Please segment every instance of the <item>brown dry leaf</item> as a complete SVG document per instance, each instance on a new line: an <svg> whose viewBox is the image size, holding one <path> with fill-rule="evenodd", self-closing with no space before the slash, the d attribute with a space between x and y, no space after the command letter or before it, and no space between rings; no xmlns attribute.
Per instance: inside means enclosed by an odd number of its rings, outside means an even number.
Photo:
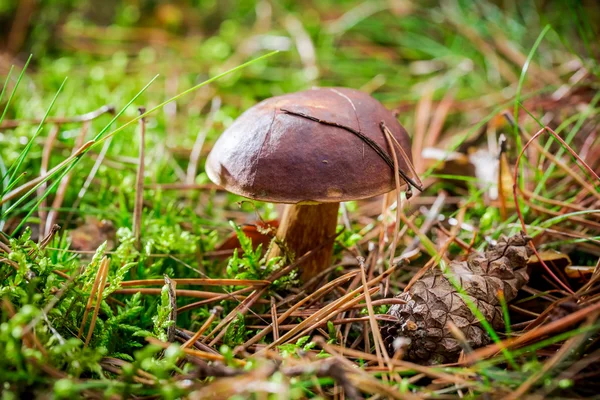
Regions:
<svg viewBox="0 0 600 400"><path fill-rule="evenodd" d="M555 250L550 249L548 250L539 251L541 258L545 263L550 264L565 272L566 276L571 279L586 281L592 276L596 268L595 266L573 266L570 258L568 255ZM528 263L532 269L542 268L542 265L537 256L533 254Z"/></svg>
<svg viewBox="0 0 600 400"><path fill-rule="evenodd" d="M507 302L515 298L519 289L528 282L527 263L532 251L528 244L530 238L521 234L508 238L502 237L495 246L490 246L485 253L473 252L466 261L452 261L444 273L438 268L430 269L406 291L396 296L406 304L394 304L387 313L398 318L397 322L384 325L381 330L384 340L392 354L395 350L394 342L410 341L405 351L406 357L413 361L424 364L436 364L456 361L462 349L461 344L447 324L450 322L461 332L465 342L471 349L490 344L490 339L484 328L468 306L467 301L476 306L494 329L502 329L504 325L502 308L498 298L498 292L502 291ZM452 279L462 288L462 293L457 290L451 281Z"/></svg>
<svg viewBox="0 0 600 400"><path fill-rule="evenodd" d="M78 251L96 251L106 240L107 244L107 250L114 248L116 231L112 222L105 220L99 220L93 217L86 217L84 224L74 229L70 233L71 245L71 249Z"/></svg>
<svg viewBox="0 0 600 400"><path fill-rule="evenodd" d="M422 155L425 170L435 166L436 171L447 175L474 176L475 172L473 165L469 161L467 156L458 152L453 152L431 147L423 148Z"/></svg>
<svg viewBox="0 0 600 400"><path fill-rule="evenodd" d="M575 279L583 280L584 281L588 281L589 279L595 271L596 267L594 266L568 266L565 268L565 272L568 278Z"/></svg>
<svg viewBox="0 0 600 400"><path fill-rule="evenodd" d="M547 250L537 251L543 261L547 263L552 263L558 267L563 268L570 267L572 263L568 255L555 250L549 249ZM534 253L530 258L527 263L534 269L541 266L541 262L540 262L538 257Z"/></svg>
<svg viewBox="0 0 600 400"><path fill-rule="evenodd" d="M498 190L497 197L499 204L500 212L502 220L506 220L510 212L515 211L515 206L513 192L512 192L514 183L511 170L506 153L506 138L504 134L501 134L499 139L500 155L498 162L498 175L497 182Z"/></svg>
<svg viewBox="0 0 600 400"><path fill-rule="evenodd" d="M275 233L279 225L279 220L270 220L268 221L258 221L254 224L250 225L245 225L241 227L243 233L252 240L253 247L255 248L262 243L263 251L267 249L273 236L266 233L264 233L270 229ZM220 252L225 250L242 249L238 238L235 232L233 232L215 249Z"/></svg>

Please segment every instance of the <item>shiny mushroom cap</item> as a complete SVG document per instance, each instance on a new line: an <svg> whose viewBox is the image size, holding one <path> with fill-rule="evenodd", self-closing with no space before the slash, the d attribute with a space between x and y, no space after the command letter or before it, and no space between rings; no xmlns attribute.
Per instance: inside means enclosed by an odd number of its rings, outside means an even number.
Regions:
<svg viewBox="0 0 600 400"><path fill-rule="evenodd" d="M361 91L344 88L318 88L271 98L259 103L242 114L218 139L207 159L206 170L211 180L229 191L248 198L264 201L286 203L318 203L339 202L366 198L385 193L395 188L393 169L389 164L391 153L381 126L383 121L410 159L410 138L391 112L371 96ZM401 171L410 171L404 158L398 152L398 164ZM385 153L383 157L374 150L373 143Z"/></svg>

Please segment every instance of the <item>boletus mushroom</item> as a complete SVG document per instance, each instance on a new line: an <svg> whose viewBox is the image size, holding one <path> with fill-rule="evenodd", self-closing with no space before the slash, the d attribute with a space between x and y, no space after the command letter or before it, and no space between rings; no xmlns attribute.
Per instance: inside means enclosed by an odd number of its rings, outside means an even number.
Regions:
<svg viewBox="0 0 600 400"><path fill-rule="evenodd" d="M407 186L421 187L412 179L417 177L413 172L409 136L392 113L371 96L361 91L345 88L318 88L310 90L269 98L247 110L219 137L207 159L206 170L210 179L227 190L250 199L287 204L276 235L297 258L311 250L317 251L301 265L302 278L305 282L330 265L340 202L362 199L386 193L395 188L394 159L389 143L394 143L399 174ZM277 245L273 245L268 257L279 256L283 250Z"/></svg>

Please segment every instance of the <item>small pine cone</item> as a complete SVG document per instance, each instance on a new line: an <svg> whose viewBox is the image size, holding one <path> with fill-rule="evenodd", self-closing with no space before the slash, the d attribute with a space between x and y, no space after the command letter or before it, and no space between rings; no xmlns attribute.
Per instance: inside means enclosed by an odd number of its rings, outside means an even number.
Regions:
<svg viewBox="0 0 600 400"><path fill-rule="evenodd" d="M382 325L382 335L392 355L399 343L410 342L405 349L405 358L423 364L436 364L454 362L458 359L461 349L460 343L452 334L447 324L449 320L462 332L471 348L483 346L490 342L490 338L452 283L448 280L447 276L454 277L470 300L474 303L494 329L500 329L504 327L503 313L498 298L498 293L501 289L507 302L515 298L519 289L526 284L529 278L527 271L527 262L532 251L528 245L529 238L523 234L508 238L502 237L495 246L490 246L485 253L472 253L466 261L454 261L449 264L446 275L438 268L430 269L406 291L396 296L406 304L396 304L391 307L388 314L398 318L398 322Z"/></svg>

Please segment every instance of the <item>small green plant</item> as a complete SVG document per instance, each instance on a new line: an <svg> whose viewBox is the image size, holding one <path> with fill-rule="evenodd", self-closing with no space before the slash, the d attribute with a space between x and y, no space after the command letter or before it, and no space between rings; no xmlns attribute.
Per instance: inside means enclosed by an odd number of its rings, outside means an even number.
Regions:
<svg viewBox="0 0 600 400"><path fill-rule="evenodd" d="M251 240L238 225L231 221L230 224L234 230L240 243L240 247L242 254L240 257L237 247L234 251L233 255L229 260L226 271L228 277L236 279L249 279L258 280L267 278L283 265L286 260L286 257L276 257L268 259L264 253L261 243L255 249ZM277 280L272 285L275 290L285 289L297 283L297 273L293 272Z"/></svg>
<svg viewBox="0 0 600 400"><path fill-rule="evenodd" d="M228 327L223 340L225 344L232 347L243 344L253 332L247 329L245 323L245 319L243 315L238 313L236 317Z"/></svg>
<svg viewBox="0 0 600 400"><path fill-rule="evenodd" d="M160 303L157 310L157 314L152 319L154 326L154 335L160 340L164 342L169 341L168 335L168 331L175 322L171 319L173 308L169 292L170 289L168 284L166 284L161 288Z"/></svg>

